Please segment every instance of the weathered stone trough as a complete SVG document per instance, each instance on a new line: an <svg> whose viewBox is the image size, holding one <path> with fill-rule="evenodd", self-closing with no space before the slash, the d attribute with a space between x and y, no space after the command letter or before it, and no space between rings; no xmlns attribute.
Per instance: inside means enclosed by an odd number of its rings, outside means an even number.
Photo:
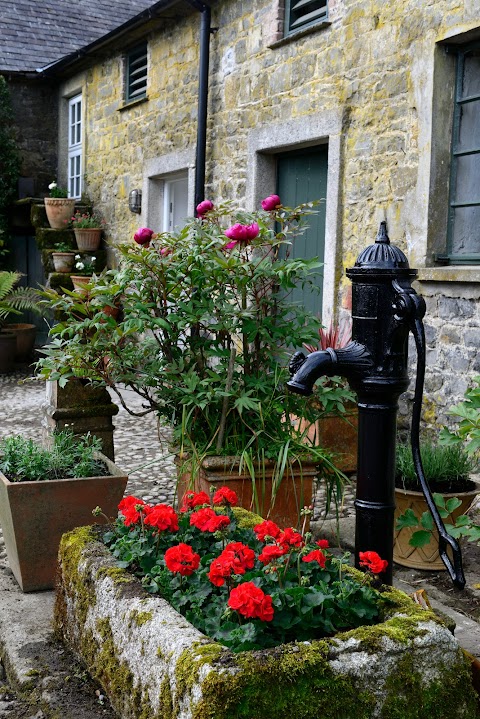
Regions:
<svg viewBox="0 0 480 719"><path fill-rule="evenodd" d="M472 718L476 716L476 700L471 684L469 665L453 636L434 614L417 606L404 594L396 590L390 591L394 604L382 624L350 631L329 639L283 645L274 649L235 654L201 634L162 599L147 594L136 579L120 568L90 528L81 528L63 536L60 550L60 576L55 615L56 630L85 663L92 674L101 684L121 719L320 719L411 719L422 716L432 719Z"/></svg>

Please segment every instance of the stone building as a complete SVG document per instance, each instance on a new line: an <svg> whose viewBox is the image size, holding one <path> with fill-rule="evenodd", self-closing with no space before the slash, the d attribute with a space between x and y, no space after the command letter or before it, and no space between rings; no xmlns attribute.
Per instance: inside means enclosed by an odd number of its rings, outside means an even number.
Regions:
<svg viewBox="0 0 480 719"><path fill-rule="evenodd" d="M417 288L427 299L426 333L428 349L426 420L443 424L447 407L460 397L480 368L480 0L404 0L394 3L370 0L211 0L211 32L205 31L206 7L197 0L161 0L118 27L50 63L38 77L58 90L58 178L77 197L85 190L107 223L109 237L113 242L131 237L139 224L167 230L195 211L195 173L200 159L198 128L202 37L205 61L206 34L210 36L205 154L206 196L214 200L231 199L248 210L259 206L260 198L277 191L286 205L323 197L317 222L299 252L323 257L323 298L317 307L325 323L349 306L348 282L344 273L362 249L373 241L380 221L386 219L391 242L400 246L419 273ZM131 190L142 191L141 214L128 209Z"/></svg>

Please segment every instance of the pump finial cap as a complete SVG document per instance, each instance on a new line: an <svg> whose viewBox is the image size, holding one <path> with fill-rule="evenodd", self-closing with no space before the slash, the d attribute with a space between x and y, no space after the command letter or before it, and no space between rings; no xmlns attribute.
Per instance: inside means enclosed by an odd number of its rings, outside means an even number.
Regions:
<svg viewBox="0 0 480 719"><path fill-rule="evenodd" d="M390 244L390 240L388 235L387 232L387 224L385 220L380 222L380 224L376 239L376 243L389 244Z"/></svg>

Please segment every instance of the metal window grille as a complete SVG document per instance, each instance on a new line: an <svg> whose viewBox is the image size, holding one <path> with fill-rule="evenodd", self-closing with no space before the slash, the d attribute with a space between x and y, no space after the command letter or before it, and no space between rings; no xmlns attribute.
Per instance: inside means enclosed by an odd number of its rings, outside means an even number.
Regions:
<svg viewBox="0 0 480 719"><path fill-rule="evenodd" d="M457 63L453 121L451 172L447 240L447 258L442 258L454 264L465 264L480 263L480 43L457 49Z"/></svg>
<svg viewBox="0 0 480 719"><path fill-rule="evenodd" d="M126 100L130 101L141 98L146 96L147 86L147 72L148 68L147 55L147 44L145 43L130 52L127 57L126 80Z"/></svg>
<svg viewBox="0 0 480 719"><path fill-rule="evenodd" d="M80 198L82 191L82 96L78 95L69 100L68 146L68 196L72 198Z"/></svg>
<svg viewBox="0 0 480 719"><path fill-rule="evenodd" d="M287 35L295 32L327 19L328 15L328 4L327 0L287 0L286 7L286 25Z"/></svg>

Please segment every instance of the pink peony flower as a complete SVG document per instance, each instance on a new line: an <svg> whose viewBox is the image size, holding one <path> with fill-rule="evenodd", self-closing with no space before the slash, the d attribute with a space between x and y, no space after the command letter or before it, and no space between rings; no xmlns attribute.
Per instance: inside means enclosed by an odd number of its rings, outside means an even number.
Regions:
<svg viewBox="0 0 480 719"><path fill-rule="evenodd" d="M138 244L143 245L149 243L155 233L149 228L143 227L145 228L139 228L134 235L134 239Z"/></svg>
<svg viewBox="0 0 480 719"><path fill-rule="evenodd" d="M246 226L247 240L251 240L258 236L259 232L259 226L255 221L251 224Z"/></svg>
<svg viewBox="0 0 480 719"><path fill-rule="evenodd" d="M232 241L226 244L223 249L232 250L238 243L236 240L232 240Z"/></svg>
<svg viewBox="0 0 480 719"><path fill-rule="evenodd" d="M236 223L225 231L225 235L231 240L240 241L244 241L248 239L247 232L247 228L244 224Z"/></svg>
<svg viewBox="0 0 480 719"><path fill-rule="evenodd" d="M204 200L197 205L196 210L198 216L200 217L202 216L208 212L214 209L214 203L209 200Z"/></svg>
<svg viewBox="0 0 480 719"><path fill-rule="evenodd" d="M279 196L274 194L267 197L261 201L262 208L266 211L274 211L277 207L281 205L281 201Z"/></svg>

